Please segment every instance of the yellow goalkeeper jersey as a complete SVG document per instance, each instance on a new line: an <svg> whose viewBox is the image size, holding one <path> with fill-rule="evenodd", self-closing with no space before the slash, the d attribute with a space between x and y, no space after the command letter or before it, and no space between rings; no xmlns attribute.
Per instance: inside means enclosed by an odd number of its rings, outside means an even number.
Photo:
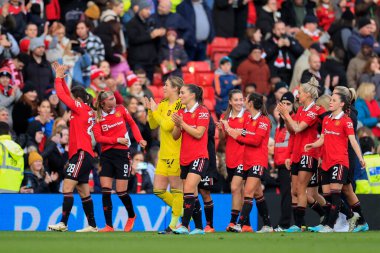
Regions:
<svg viewBox="0 0 380 253"><path fill-rule="evenodd" d="M181 144L181 138L175 141L172 136L172 132L174 128L174 123L171 118L172 114L177 112L179 109L183 108L180 99L170 105L168 99L163 99L159 104L157 110L153 112L150 109L148 112L148 120L150 128L153 129L160 127L160 148L158 156L159 159L179 159Z"/></svg>

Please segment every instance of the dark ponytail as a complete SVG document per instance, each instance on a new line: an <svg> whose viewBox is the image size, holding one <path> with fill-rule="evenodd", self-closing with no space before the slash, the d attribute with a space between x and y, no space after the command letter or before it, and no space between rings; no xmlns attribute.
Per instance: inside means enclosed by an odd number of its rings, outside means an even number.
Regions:
<svg viewBox="0 0 380 253"><path fill-rule="evenodd" d="M351 104L351 94L347 95L339 92L334 93L339 96L340 100L344 103L343 109L342 107L343 112L349 115L350 114Z"/></svg>
<svg viewBox="0 0 380 253"><path fill-rule="evenodd" d="M71 92L74 98L78 98L82 99L82 101L86 104L91 105L92 103L92 99L91 95L88 94L84 87L80 86L75 86L71 88Z"/></svg>
<svg viewBox="0 0 380 253"><path fill-rule="evenodd" d="M268 113L265 105L263 96L257 93L253 93L248 96L248 102L252 102L255 109L261 111L262 114L266 116L268 116Z"/></svg>
<svg viewBox="0 0 380 253"><path fill-rule="evenodd" d="M188 88L189 92L195 94L195 98L196 102L200 103L198 104L203 104L203 89L201 87L194 84L187 84L186 87Z"/></svg>
<svg viewBox="0 0 380 253"><path fill-rule="evenodd" d="M228 100L231 101L231 100L233 96L233 95L238 94L242 94L242 91L238 89L234 89L230 91L228 95ZM232 110L232 108L231 104L228 104L228 106L224 114L224 119L228 119L230 114Z"/></svg>

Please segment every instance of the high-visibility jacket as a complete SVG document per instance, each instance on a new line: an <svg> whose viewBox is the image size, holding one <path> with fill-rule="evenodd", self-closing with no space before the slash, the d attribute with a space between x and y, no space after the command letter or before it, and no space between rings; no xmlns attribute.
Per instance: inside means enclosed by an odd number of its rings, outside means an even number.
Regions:
<svg viewBox="0 0 380 253"><path fill-rule="evenodd" d="M1 135L0 138L0 193L18 193L20 189L21 183L23 178L24 166L24 159L23 157L24 153L21 147L17 143L12 140L10 135Z"/></svg>
<svg viewBox="0 0 380 253"><path fill-rule="evenodd" d="M380 156L379 154L375 154L373 155L364 155L364 159L366 163L366 171L368 178L368 180L356 180L356 193L361 194L380 194Z"/></svg>

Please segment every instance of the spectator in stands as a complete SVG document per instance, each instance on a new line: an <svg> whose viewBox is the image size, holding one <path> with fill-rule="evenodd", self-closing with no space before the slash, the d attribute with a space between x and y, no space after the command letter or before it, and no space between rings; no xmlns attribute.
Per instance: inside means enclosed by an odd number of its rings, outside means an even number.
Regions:
<svg viewBox="0 0 380 253"><path fill-rule="evenodd" d="M330 86L329 87L330 83L329 82L325 83L326 79L326 77L323 72L322 74L320 71L321 67L321 60L319 55L317 54L311 54L309 57L309 69L305 70L302 74L301 79L301 83L304 83L308 81L313 76L315 77L318 82L320 87L319 90L320 94L326 93L324 92L328 90L329 90ZM333 87L337 85L337 80L335 77L335 82L333 86Z"/></svg>
<svg viewBox="0 0 380 253"><path fill-rule="evenodd" d="M85 90L95 99L100 91L105 90L107 89L107 85L105 82L105 74L102 70L98 68L95 68L91 70L91 76L90 74L91 83L89 87Z"/></svg>
<svg viewBox="0 0 380 253"><path fill-rule="evenodd" d="M368 37L361 41L361 49L355 58L351 59L348 66L347 70L347 74L348 86L351 88L356 88L358 85L358 81L361 75L366 64L366 62L368 62L370 58L375 56L375 53L373 51L374 41L372 37Z"/></svg>
<svg viewBox="0 0 380 253"><path fill-rule="evenodd" d="M38 36L38 30L37 25L36 25L32 23L28 23L25 30L25 34L26 36L20 40L20 51L23 53L28 53L33 50L30 49L30 44L32 40L38 37L39 38L43 41L44 41L46 34L47 36L48 30L48 26L45 26L45 29L43 34L39 37Z"/></svg>
<svg viewBox="0 0 380 253"><path fill-rule="evenodd" d="M58 126L55 130L51 139L47 142L44 154L45 156L45 168L51 173L58 173L59 178L55 181L58 183L63 180L64 175L63 173L65 165L68 160L68 146L69 130L67 126ZM55 188L55 192L58 192L59 184L56 184Z"/></svg>
<svg viewBox="0 0 380 253"><path fill-rule="evenodd" d="M0 193L15 193L19 192L21 184L23 178L24 162L24 154L23 150L16 142L12 141L12 138L10 134L10 129L8 124L4 122L0 122L0 157L1 161L0 168Z"/></svg>
<svg viewBox="0 0 380 253"><path fill-rule="evenodd" d="M128 192L133 193L144 194L149 193L153 193L153 185L150 179L149 175L147 171L147 164L144 160L144 156L142 152L138 152L132 155L132 165L131 178L129 181L128 188Z"/></svg>
<svg viewBox="0 0 380 253"><path fill-rule="evenodd" d="M311 45L309 49L305 49L303 53L297 60L294 67L292 79L290 85L290 91L292 91L297 87L300 85L300 81L301 79L302 73L310 67L309 64L309 56L312 54L316 54L320 55L322 52L322 50L319 43L315 43Z"/></svg>
<svg viewBox="0 0 380 253"><path fill-rule="evenodd" d="M182 16L177 13L171 12L172 4L172 0L159 0L157 8L157 12L151 16L156 24L156 27L161 27L167 30L170 29L176 30L178 34L177 39L177 43L182 46L186 43L184 42L190 39L191 35L191 28L189 24Z"/></svg>
<svg viewBox="0 0 380 253"><path fill-rule="evenodd" d="M322 31L318 29L318 19L316 16L312 15L307 15L304 20L303 25L300 31L295 34L295 38L301 45L304 49L308 49L313 44L317 42L321 44L321 45L328 42L329 40L329 36L327 33L323 33Z"/></svg>
<svg viewBox="0 0 380 253"><path fill-rule="evenodd" d="M269 67L271 71L271 76L277 76L281 78L281 80L287 83L290 83L293 71L294 66L297 58L301 55L304 50L298 42L286 33L286 29L284 21L279 21L274 24L271 37L263 43L263 47L266 54L266 60Z"/></svg>
<svg viewBox="0 0 380 253"><path fill-rule="evenodd" d="M303 24L306 15L309 15L314 13L314 9L316 5L314 1L304 0L286 0L288 1L283 1L281 7L281 18L285 23L287 27L287 29L290 34L294 34L298 32L301 29L299 29Z"/></svg>
<svg viewBox="0 0 380 253"><path fill-rule="evenodd" d="M15 103L12 114L13 128L17 135L25 134L28 127L28 119L37 114L38 95L36 89L32 83L27 82L22 91L24 93L19 100Z"/></svg>
<svg viewBox="0 0 380 253"><path fill-rule="evenodd" d="M321 71L323 73L327 74L327 78L329 82L327 84L329 87L331 92L334 88L336 86L347 86L347 81L345 68L344 63L344 56L345 54L343 49L342 48L334 47L331 51L325 62L322 62Z"/></svg>
<svg viewBox="0 0 380 253"><path fill-rule="evenodd" d="M235 47L229 55L229 57L232 59L233 71L236 71L237 68L241 63L243 61L247 58L252 51L253 46L257 45L261 45L262 38L262 34L259 28L247 28L247 39L241 40L236 48Z"/></svg>
<svg viewBox="0 0 380 253"><path fill-rule="evenodd" d="M239 66L237 70L237 74L242 80L242 89L244 90L245 85L250 83L254 83L258 86L256 92L258 93L267 95L270 89L269 78L270 80L270 71L268 66L265 61L262 57L263 50L260 45L254 45L253 49L247 59L242 62Z"/></svg>
<svg viewBox="0 0 380 253"><path fill-rule="evenodd" d="M158 58L161 66L162 73L164 74L163 78L166 79L169 75L173 75L177 76L182 77L182 67L186 65L188 61L188 57L184 49L181 45L177 43L177 34L176 30L171 29L167 30L166 39L160 49Z"/></svg>
<svg viewBox="0 0 380 253"><path fill-rule="evenodd" d="M273 90L268 96L267 103L266 102L267 108L270 108L274 106L272 105L276 105L281 102L280 101L282 97L285 93L289 91L289 87L286 82L281 81L276 83ZM274 108L273 109L274 111Z"/></svg>
<svg viewBox="0 0 380 253"><path fill-rule="evenodd" d="M8 67L10 69L12 76L12 84L19 87L21 90L24 86L24 81L23 74L22 74L25 64L28 60L29 56L23 53L21 53L12 59L4 60L3 65L4 67Z"/></svg>
<svg viewBox="0 0 380 253"><path fill-rule="evenodd" d="M137 112L137 109L139 102L137 98L131 95L128 95L124 100L124 106L132 116Z"/></svg>
<svg viewBox="0 0 380 253"><path fill-rule="evenodd" d="M38 115L29 119L29 122L38 121L41 123L44 129L44 132L47 137L50 137L53 131L54 119L52 116L51 107L50 103L48 99L44 99L40 101L39 102L37 107Z"/></svg>
<svg viewBox="0 0 380 253"><path fill-rule="evenodd" d="M18 41L23 37L26 24L26 14L27 10L26 5L22 4L20 0L13 0L7 1L3 0L0 5L1 7L0 11L1 15L0 19L1 19L2 26L5 27L10 30L17 41Z"/></svg>
<svg viewBox="0 0 380 253"><path fill-rule="evenodd" d="M8 124L9 124L10 117L8 116L10 115L8 109L4 107L0 107L0 122L4 122Z"/></svg>
<svg viewBox="0 0 380 253"><path fill-rule="evenodd" d="M146 71L148 79L152 81L153 79L154 67L158 62L158 57L157 47L161 41L161 37L165 36L166 30L163 28L157 28L157 24L153 24L149 19L151 15L151 4L146 0L141 0L138 5L139 12L129 21L126 27L126 31L128 38L129 45L128 56L128 61L133 71L139 68L142 68Z"/></svg>
<svg viewBox="0 0 380 253"><path fill-rule="evenodd" d="M46 51L46 58L49 62L53 62L63 58L65 51L69 50L71 46L70 40L66 37L66 34L65 27L62 23L58 22L54 22L50 28L49 27L48 34L45 38L45 43L48 43L49 45L48 49Z"/></svg>
<svg viewBox="0 0 380 253"><path fill-rule="evenodd" d="M44 152L46 142L47 138L45 134L45 129L40 121L34 120L36 121L29 122L27 131L28 139L27 146L28 150L34 150L39 152L40 153Z"/></svg>
<svg viewBox="0 0 380 253"><path fill-rule="evenodd" d="M10 33L6 32L4 28L1 28L0 31L0 58L3 60L10 59L18 55L20 51L17 41L14 38Z"/></svg>
<svg viewBox="0 0 380 253"><path fill-rule="evenodd" d="M181 15L183 18L189 22L191 28L192 34L189 40L185 42L185 48L190 60L195 61L202 61L206 59L206 51L207 43L211 43L215 35L214 27L211 14L211 10L205 1L197 0L183 0L182 3L177 6L177 13Z"/></svg>
<svg viewBox="0 0 380 253"><path fill-rule="evenodd" d="M220 118L221 114L227 109L229 102L229 92L234 89L239 89L242 82L242 79L238 77L233 73L231 72L232 62L231 60L227 55L220 60L219 64L219 68L215 71L215 75L213 84L215 89L216 102L215 109L217 118Z"/></svg>
<svg viewBox="0 0 380 253"><path fill-rule="evenodd" d="M44 41L40 38L33 38L30 43L30 48L31 54L28 63L24 68L24 75L25 81L31 81L35 86L39 98L42 99L45 93L45 90L52 86L54 83L54 78L50 64L45 57L45 48Z"/></svg>
<svg viewBox="0 0 380 253"><path fill-rule="evenodd" d="M30 153L28 159L29 171L24 171L24 178L22 182L22 186L19 193L49 193L57 191L52 191L51 187L53 186L56 181L58 181L59 177L58 173L56 172L47 173L44 168L43 164L43 160L42 156L38 154L38 152L34 151Z"/></svg>
<svg viewBox="0 0 380 253"><path fill-rule="evenodd" d="M19 100L22 95L22 93L17 85L11 85L11 83L10 83L12 79L11 71L8 67L4 67L0 69L0 106L5 107L9 110L9 113L12 113L13 107L15 103ZM11 121L10 124L12 125Z"/></svg>
<svg viewBox="0 0 380 253"><path fill-rule="evenodd" d="M331 37L334 47L341 48L339 49L344 49L345 55L344 59L347 60L348 56L346 52L348 51L348 40L349 38L352 34L355 16L354 15L350 10L351 9L346 9L343 13L341 17L341 19L337 19L330 27L328 31Z"/></svg>
<svg viewBox="0 0 380 253"><path fill-rule="evenodd" d="M140 101L138 102L142 102L145 96L144 92L142 88L142 85L137 76L132 72L127 77L127 85L128 87L127 92L131 95L135 97Z"/></svg>
<svg viewBox="0 0 380 253"><path fill-rule="evenodd" d="M90 55L91 59L91 65L97 65L105 59L105 51L103 43L99 37L90 32L90 24L85 21L80 21L76 26L76 33L77 39L79 46L83 49ZM83 73L84 84L87 85L90 83L90 68L87 68Z"/></svg>
<svg viewBox="0 0 380 253"><path fill-rule="evenodd" d="M351 56L354 56L358 54L361 50L362 44L365 39L372 39L374 42L375 40L372 34L371 35L372 29L371 19L364 17L357 19L357 30L354 30L351 36L349 37L348 42L348 50ZM380 54L380 47L377 42L373 47L373 51L377 53L378 54Z"/></svg>
<svg viewBox="0 0 380 253"><path fill-rule="evenodd" d="M319 21L318 25L325 31L328 31L332 23L334 22L335 18L335 14L332 0L319 0L317 4L316 15Z"/></svg>
<svg viewBox="0 0 380 253"><path fill-rule="evenodd" d="M217 37L223 37L227 38L232 37L236 37L240 39L243 39L245 35L246 25L248 14L248 2L250 2L246 0L240 1L223 0L219 1L215 1L214 3L212 12L213 16L213 21L215 29L215 33Z"/></svg>
<svg viewBox="0 0 380 253"><path fill-rule="evenodd" d="M247 84L244 89L243 94L246 96L250 95L248 94L256 93L256 91L257 87L255 83L249 83L251 84Z"/></svg>
<svg viewBox="0 0 380 253"><path fill-rule="evenodd" d="M62 103L59 99L56 93L55 89L51 89L53 88L46 90L45 93L44 99L49 101L51 110L51 114L52 118L62 117L64 115L65 111L63 107Z"/></svg>
<svg viewBox="0 0 380 253"><path fill-rule="evenodd" d="M271 35L274 25L278 20L277 5L277 1L275 0L267 0L265 5L261 8L259 8L257 13L258 17L256 25L261 31L265 40L269 38Z"/></svg>
<svg viewBox="0 0 380 253"><path fill-rule="evenodd" d="M136 112L133 116L143 138L147 141L147 145L145 148L146 151L150 151L149 150L152 144L152 130L151 130L147 121L147 111L146 111L144 106L140 103L137 107L137 111ZM134 138L131 134L131 142L133 143ZM140 148L137 144L136 148Z"/></svg>
<svg viewBox="0 0 380 253"><path fill-rule="evenodd" d="M363 72L360 77L359 80L358 85L359 85L364 82L367 82L375 84L376 88L376 95L375 97L379 102L380 98L380 62L378 57L371 57L367 62L364 67Z"/></svg>
<svg viewBox="0 0 380 253"><path fill-rule="evenodd" d="M376 92L374 83L362 83L359 87L357 91L358 98L356 101L355 106L358 112L358 120L365 126L371 128L373 133L376 138L380 138L380 108L378 103L375 98Z"/></svg>
<svg viewBox="0 0 380 253"><path fill-rule="evenodd" d="M138 79L142 86L142 88L146 97L149 98L153 98L154 96L150 89L149 91L149 86L151 85L150 81L147 77L146 72L144 69L140 68L135 71L135 73L138 78Z"/></svg>

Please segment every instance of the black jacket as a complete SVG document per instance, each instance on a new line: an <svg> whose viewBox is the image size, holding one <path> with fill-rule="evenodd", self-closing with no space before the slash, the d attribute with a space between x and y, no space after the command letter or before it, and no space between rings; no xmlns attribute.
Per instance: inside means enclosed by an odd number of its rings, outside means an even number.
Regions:
<svg viewBox="0 0 380 253"><path fill-rule="evenodd" d="M330 77L331 83L334 76L338 76L339 78L338 86L346 86L347 88L347 78L345 68L343 63L334 58L330 57L321 65L321 73L326 73L331 76ZM333 87L330 87L331 90L333 90Z"/></svg>
<svg viewBox="0 0 380 253"><path fill-rule="evenodd" d="M120 58L115 55L116 54L117 54L121 55L122 53L121 47L117 47L113 45L114 37L115 34L112 27L111 22L118 22L116 21L111 21L107 22L101 22L97 28L95 29L94 34L98 36L101 40L104 46L105 54L105 60L107 60L111 65L120 63Z"/></svg>
<svg viewBox="0 0 380 253"><path fill-rule="evenodd" d="M45 57L43 57L41 63L37 63L32 55L31 57L30 55L30 60L29 60L27 65L23 68L23 73L24 79L25 81L29 81L34 84L35 87L38 94L39 99L41 100L45 97L45 92L49 87L53 87L54 85L54 77L50 63L47 61Z"/></svg>
<svg viewBox="0 0 380 253"><path fill-rule="evenodd" d="M190 25L182 16L177 13L170 13L167 15L160 15L156 12L157 13L153 14L152 19L154 20L156 28L157 27L162 27L168 29L174 29L176 30L178 34L178 38L181 38L187 41L191 39L192 33Z"/></svg>
<svg viewBox="0 0 380 253"><path fill-rule="evenodd" d="M178 65L177 63L177 69L171 73L169 74L171 75L182 76L182 74L181 67L186 65L188 61L188 57L186 52L183 47L179 45L175 45L173 49L172 50L172 56L174 61L178 60L178 59L182 62ZM171 51L167 43L164 43L160 49L158 60L159 58L159 63L161 63L165 60L170 60L170 53Z"/></svg>
<svg viewBox="0 0 380 253"><path fill-rule="evenodd" d="M266 54L266 60L269 67L271 71L271 76L278 76L282 78L285 82L290 83L291 76L295 63L298 58L304 51L303 47L299 44L297 40L289 36L288 37L290 43L290 47L285 47L279 48L275 42L273 37L270 38L263 43L264 50ZM284 57L288 56L291 64L291 69L287 70L286 68L277 68L274 64L279 54L280 49ZM290 72L290 77L286 79L283 75L283 69L285 69L285 72Z"/></svg>
<svg viewBox="0 0 380 253"><path fill-rule="evenodd" d="M255 44L250 41L249 39L245 39L240 42L237 47L235 47L229 55L229 56L232 60L233 63L232 66L233 71L235 72L237 68L240 64L242 62L248 57L252 50L252 49Z"/></svg>
<svg viewBox="0 0 380 253"><path fill-rule="evenodd" d="M126 25L126 32L128 39L129 46L128 51L128 62L132 67L138 65L152 65L157 64L158 46L161 38L152 39L150 35L151 31L155 28L154 22L140 20L142 19L136 14Z"/></svg>
<svg viewBox="0 0 380 253"><path fill-rule="evenodd" d="M292 27L296 27L298 26L296 22L296 13L294 9L294 1L292 0L287 0L282 3L281 10L281 20L285 22L286 25ZM316 7L316 3L310 0L305 0L305 16L308 15L314 15L314 8ZM303 22L303 21L304 20L300 21Z"/></svg>

